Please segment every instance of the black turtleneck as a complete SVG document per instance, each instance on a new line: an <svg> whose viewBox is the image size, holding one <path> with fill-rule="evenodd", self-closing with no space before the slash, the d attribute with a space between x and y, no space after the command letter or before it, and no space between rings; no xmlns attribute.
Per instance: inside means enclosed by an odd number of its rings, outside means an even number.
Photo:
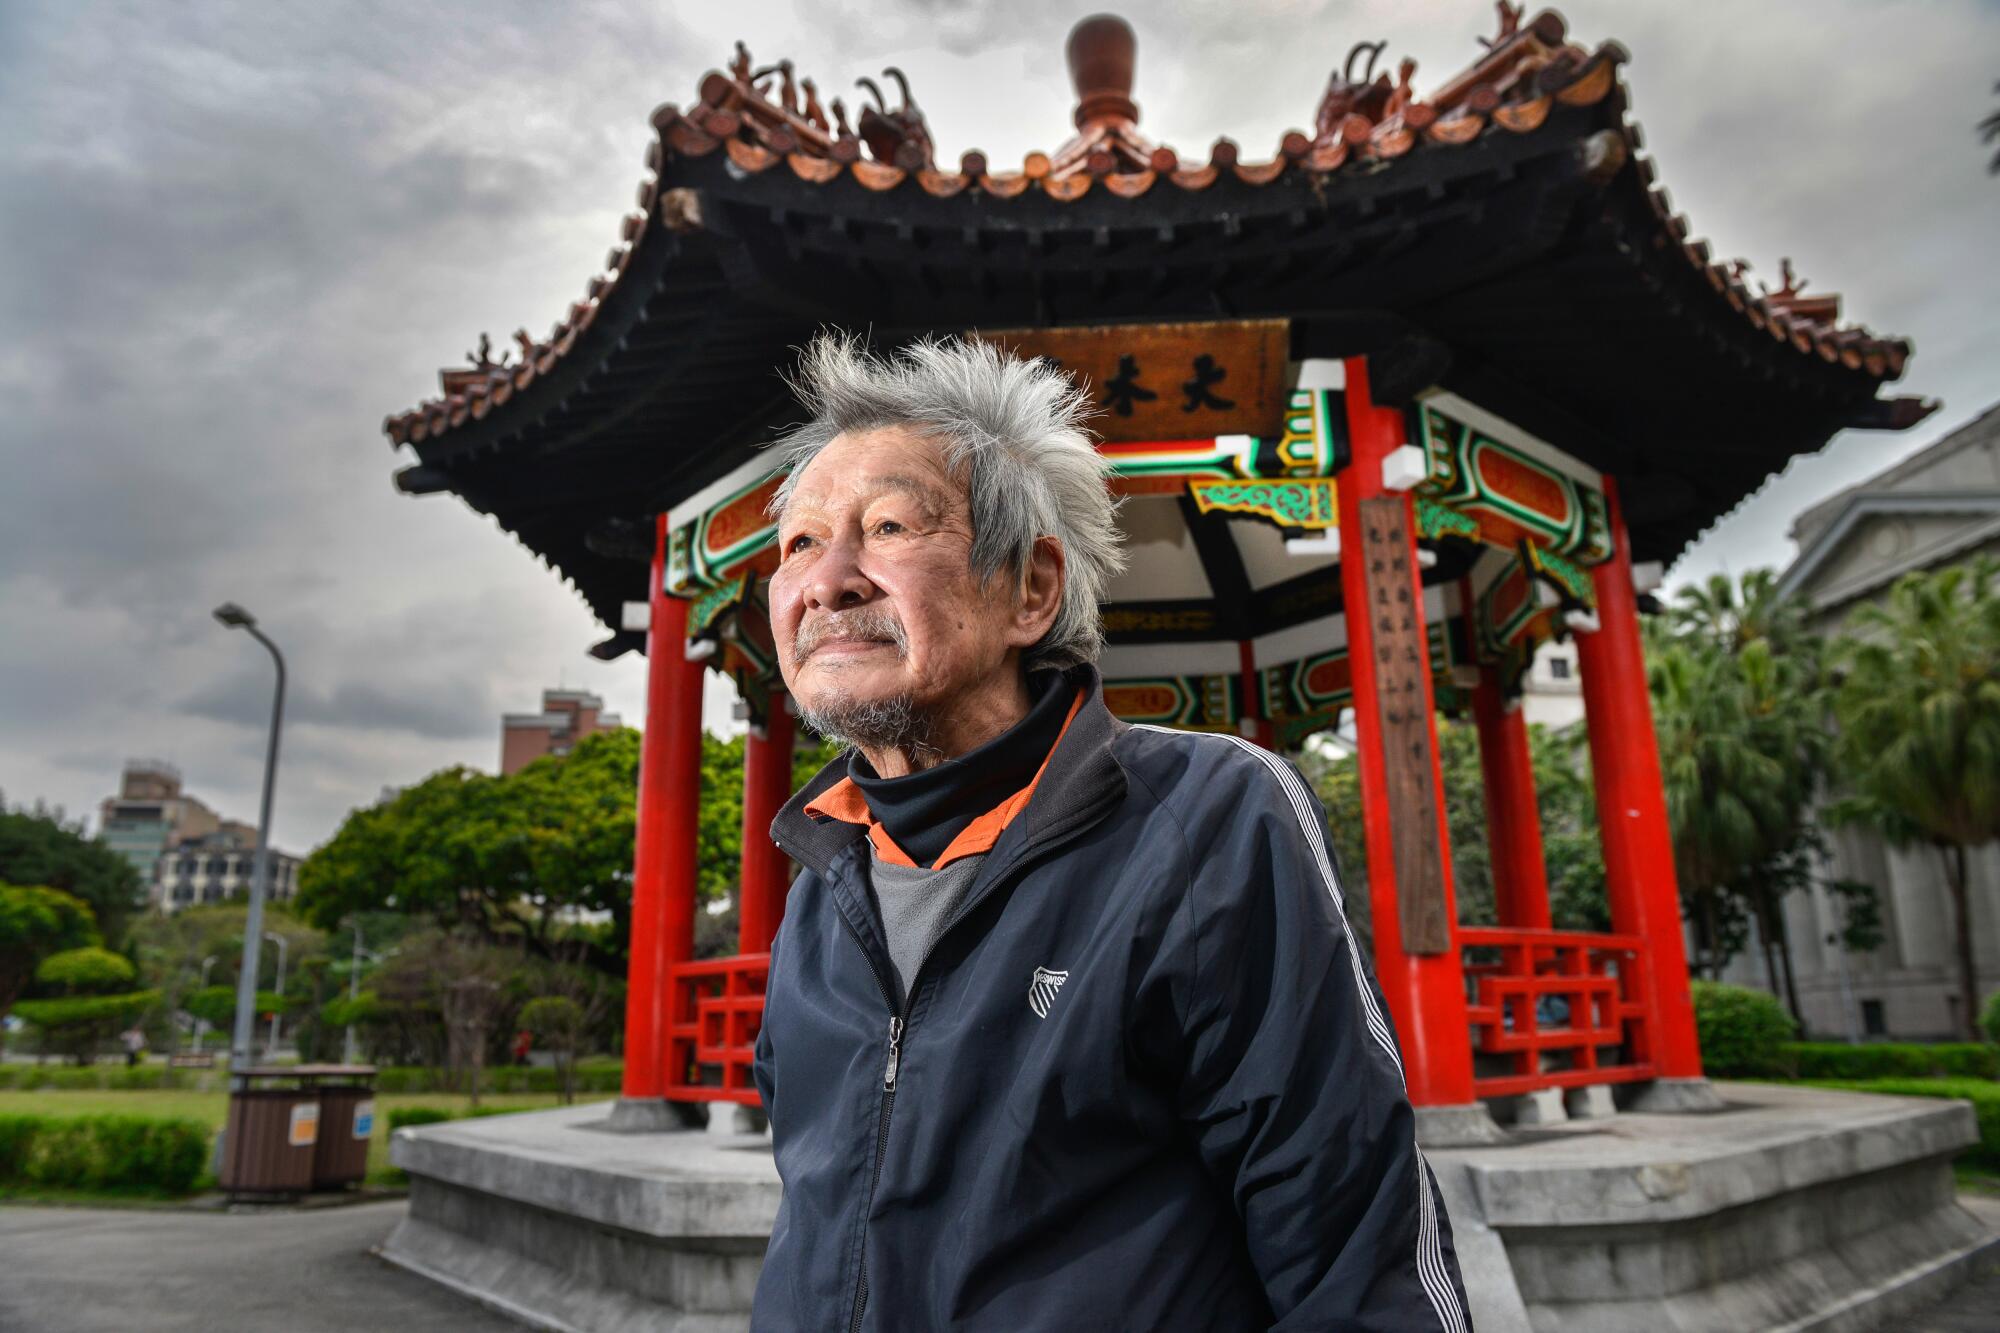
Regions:
<svg viewBox="0 0 2000 1333"><path fill-rule="evenodd" d="M1031 673L1027 683L1032 702L1028 714L1010 729L974 750L936 766L896 778L880 778L858 750L849 756L849 773L873 813L897 845L919 866L929 867L973 820L1003 803L1033 780L1060 736L1077 688L1064 674L1053 670Z"/></svg>

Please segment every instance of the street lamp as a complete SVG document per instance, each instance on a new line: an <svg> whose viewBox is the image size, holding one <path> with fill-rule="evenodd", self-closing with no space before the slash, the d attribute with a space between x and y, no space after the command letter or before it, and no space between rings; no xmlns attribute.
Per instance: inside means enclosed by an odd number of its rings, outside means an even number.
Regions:
<svg viewBox="0 0 2000 1333"><path fill-rule="evenodd" d="M272 1011L266 1049L266 1060L275 1060L278 1045L284 989L287 942L284 936L271 932L263 932L263 938L277 945L278 959L275 988L277 1003Z"/></svg>
<svg viewBox="0 0 2000 1333"><path fill-rule="evenodd" d="M286 673L284 660L276 645L258 629L254 618L236 603L224 603L212 613L226 627L245 630L270 652L276 667L276 683L267 745L252 883L244 932L249 965L240 969L231 1051L231 1067L237 1087L248 1085L242 1074L250 1068L256 998L256 949L250 946L262 935L262 918L269 877L269 839L273 790L282 718Z"/></svg>
<svg viewBox="0 0 2000 1333"><path fill-rule="evenodd" d="M199 989L206 990L209 983L209 972L218 960L218 955L209 955L203 959L201 969L201 981ZM195 1034L195 1051L200 1054L205 1033L209 1024L205 1018L198 1016Z"/></svg>
<svg viewBox="0 0 2000 1333"><path fill-rule="evenodd" d="M351 1004L358 1000L360 968L364 957L379 962L382 956L363 947L361 922L357 919L352 922L353 934L353 952L350 970L349 999ZM350 1066L358 1063L358 1046L356 1030L350 1013L350 1022L346 1025L342 1062Z"/></svg>

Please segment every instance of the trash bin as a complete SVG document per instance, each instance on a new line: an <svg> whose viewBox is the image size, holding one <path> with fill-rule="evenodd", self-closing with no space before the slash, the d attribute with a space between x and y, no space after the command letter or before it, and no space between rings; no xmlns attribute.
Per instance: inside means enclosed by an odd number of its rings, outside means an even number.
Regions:
<svg viewBox="0 0 2000 1333"><path fill-rule="evenodd" d="M371 1066L327 1066L314 1068L319 1102L319 1135L314 1157L312 1183L313 1190L335 1190L361 1183L365 1177L375 1120L373 1082L376 1070Z"/></svg>
<svg viewBox="0 0 2000 1333"><path fill-rule="evenodd" d="M301 1194L311 1189L340 1189L364 1179L373 1124L373 1082L376 1071L373 1066L320 1064L250 1068L234 1078L218 1173L222 1188L232 1196L276 1196Z"/></svg>
<svg viewBox="0 0 2000 1333"><path fill-rule="evenodd" d="M232 1087L218 1176L223 1189L231 1195L280 1195L301 1193L311 1187L319 1128L320 1109L317 1090L300 1084L293 1069L263 1068L243 1071L238 1086Z"/></svg>

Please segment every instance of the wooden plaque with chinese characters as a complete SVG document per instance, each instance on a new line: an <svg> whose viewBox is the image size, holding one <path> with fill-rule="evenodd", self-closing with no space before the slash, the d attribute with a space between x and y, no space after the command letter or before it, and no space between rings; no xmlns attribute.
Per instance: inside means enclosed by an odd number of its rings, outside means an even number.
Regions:
<svg viewBox="0 0 2000 1333"><path fill-rule="evenodd" d="M1365 560L1394 868L1403 949L1412 954L1448 953L1451 943L1440 839L1423 611L1411 563L1407 500L1396 496L1362 500L1358 505L1362 530L1359 555Z"/></svg>
<svg viewBox="0 0 2000 1333"><path fill-rule="evenodd" d="M1086 385L1097 410L1090 427L1108 442L1198 439L1222 435L1281 436L1290 388L1288 324L1282 319L986 331L976 334L1022 357L1047 357Z"/></svg>

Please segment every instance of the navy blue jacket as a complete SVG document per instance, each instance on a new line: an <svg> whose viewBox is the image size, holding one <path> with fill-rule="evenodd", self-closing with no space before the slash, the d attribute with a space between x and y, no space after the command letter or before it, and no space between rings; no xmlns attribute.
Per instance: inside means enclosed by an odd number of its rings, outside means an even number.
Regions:
<svg viewBox="0 0 2000 1333"><path fill-rule="evenodd" d="M780 813L773 837L807 868L792 888L773 956L756 1068L785 1190L754 1301L753 1330L1435 1330L1464 1333L1471 1327L1442 1203L1415 1141L1395 1038L1381 998L1347 928L1319 804L1290 765L1236 738L1125 726L1106 712L1094 670L1074 673L1089 693L1024 810L1000 836L944 935L901 995L868 890L862 827L807 817L802 807L846 772L834 763Z"/></svg>

